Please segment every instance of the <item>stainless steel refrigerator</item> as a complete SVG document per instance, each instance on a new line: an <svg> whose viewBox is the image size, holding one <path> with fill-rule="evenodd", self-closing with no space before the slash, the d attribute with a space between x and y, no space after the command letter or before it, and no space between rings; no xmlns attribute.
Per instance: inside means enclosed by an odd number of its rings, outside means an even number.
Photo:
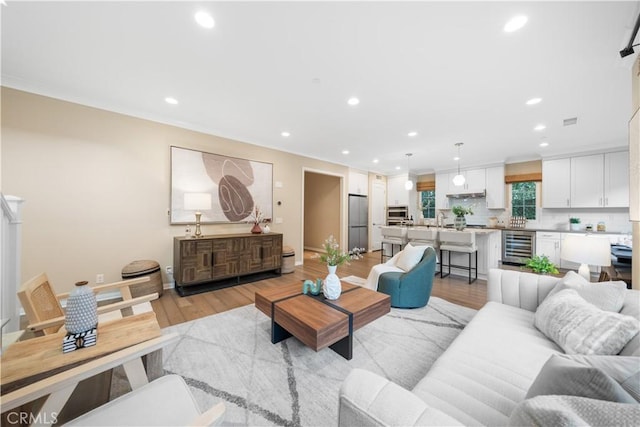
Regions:
<svg viewBox="0 0 640 427"><path fill-rule="evenodd" d="M368 250L368 201L367 196L350 194L349 199L348 224L348 240L349 244L348 249L350 250L356 247Z"/></svg>

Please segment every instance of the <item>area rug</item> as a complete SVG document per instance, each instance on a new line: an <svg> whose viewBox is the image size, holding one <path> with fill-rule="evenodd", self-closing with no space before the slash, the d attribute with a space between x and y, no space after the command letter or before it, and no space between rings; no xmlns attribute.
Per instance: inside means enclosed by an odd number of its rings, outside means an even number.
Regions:
<svg viewBox="0 0 640 427"><path fill-rule="evenodd" d="M392 309L389 314L356 331L354 335L353 359L348 361L328 348L315 352L293 337L274 345L270 340L270 319L252 305L163 329L165 333L174 332L180 334L180 341L164 350L164 367L167 372L180 374L190 387L201 409L205 409L220 401L224 401L227 408L223 425L325 426L337 424L339 387L352 368L363 368L379 374L411 390L477 311L456 305L432 296L427 307L416 309Z"/></svg>

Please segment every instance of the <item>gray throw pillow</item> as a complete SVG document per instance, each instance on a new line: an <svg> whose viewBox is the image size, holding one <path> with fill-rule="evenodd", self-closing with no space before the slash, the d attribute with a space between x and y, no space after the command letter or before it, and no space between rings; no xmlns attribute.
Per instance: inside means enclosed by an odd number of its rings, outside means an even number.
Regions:
<svg viewBox="0 0 640 427"><path fill-rule="evenodd" d="M615 402L637 404L636 400L614 379L599 369L559 355L553 355L545 364L527 392L526 399L542 395L568 395Z"/></svg>
<svg viewBox="0 0 640 427"><path fill-rule="evenodd" d="M621 350L640 330L640 325L638 319L628 316L601 310L583 299L575 290L565 289L554 294L544 300L537 309L534 318L534 325L545 335L561 347L569 354L590 354L609 355L618 354Z"/></svg>
<svg viewBox="0 0 640 427"><path fill-rule="evenodd" d="M616 281L592 283L580 275L573 271L569 271L556 285L548 294L547 298L565 289L573 289L583 298L588 302L605 311L620 312L624 304L626 288L626 283L622 281Z"/></svg>
<svg viewBox="0 0 640 427"><path fill-rule="evenodd" d="M638 402L640 402L640 357L634 356L608 356L594 355L590 356L580 355L562 355L562 357L599 369L616 381L629 394Z"/></svg>
<svg viewBox="0 0 640 427"><path fill-rule="evenodd" d="M637 426L640 418L640 405L636 405L598 400L573 396L551 395L549 396L539 396L525 400L516 406L511 415L509 421L509 426Z"/></svg>

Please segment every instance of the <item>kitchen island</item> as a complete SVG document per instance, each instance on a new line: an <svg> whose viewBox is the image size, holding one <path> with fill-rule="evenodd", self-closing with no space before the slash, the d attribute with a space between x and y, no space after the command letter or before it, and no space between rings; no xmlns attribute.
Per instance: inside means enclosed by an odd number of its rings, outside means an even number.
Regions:
<svg viewBox="0 0 640 427"><path fill-rule="evenodd" d="M452 228L448 228L428 226L419 226L399 227L384 227L389 228L407 229L417 231L421 230L430 231L432 236L436 234L433 245L439 257L439 230L454 231L457 233L474 233L475 235L478 252L478 264L477 269L479 279L486 280L489 269L494 268L499 268L501 258L502 246L501 229L477 228L466 228L462 231L456 231ZM459 265L468 265L468 255L464 253L451 253L451 258L452 264ZM450 274L465 277L468 275L468 271L452 267ZM409 237L406 242L415 245L423 245L426 243L419 241L413 241ZM440 266L440 259L438 264Z"/></svg>

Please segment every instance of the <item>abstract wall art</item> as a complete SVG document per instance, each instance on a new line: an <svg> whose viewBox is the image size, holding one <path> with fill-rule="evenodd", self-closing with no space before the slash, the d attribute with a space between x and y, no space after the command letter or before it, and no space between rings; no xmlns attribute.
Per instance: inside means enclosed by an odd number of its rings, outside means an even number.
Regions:
<svg viewBox="0 0 640 427"><path fill-rule="evenodd" d="M240 222L251 221L251 215L257 205L265 219L272 219L273 164L243 159L171 146L171 207L170 220L171 224L179 224L194 223L194 210L185 209L185 194L197 193L211 195L210 209L199 209L202 214L201 223Z"/></svg>

